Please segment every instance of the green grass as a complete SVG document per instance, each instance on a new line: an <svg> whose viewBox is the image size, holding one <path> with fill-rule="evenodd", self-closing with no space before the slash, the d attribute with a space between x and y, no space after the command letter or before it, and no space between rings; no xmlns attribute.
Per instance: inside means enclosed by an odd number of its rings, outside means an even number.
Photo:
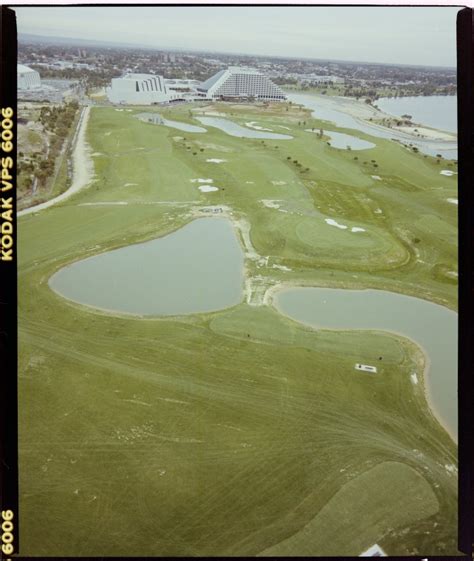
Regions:
<svg viewBox="0 0 474 561"><path fill-rule="evenodd" d="M192 134L141 122L133 116L142 109L119 113L112 108L92 108L88 133L94 158L97 182L62 204L19 220L19 337L21 554L25 555L66 556L323 555L358 554L376 541L391 555L456 555L457 479L445 466L456 463L456 447L429 411L421 385L410 384L409 373L424 361L420 350L405 338L378 332L316 331L288 319L270 307L241 305L220 312L183 317L139 319L91 311L62 299L48 288L47 279L63 265L101 251L164 235L190 221L190 208L223 203L251 223L250 237L257 252L270 258L268 268L248 261L247 275L260 275L268 283L289 280L300 284L383 288L423 297L456 309L456 284L447 272L456 268L456 209L444 200L456 194L456 181L439 175L437 163L379 138L367 153L333 149L297 124L304 117L308 127L321 125L299 109L238 107L224 104L216 108L241 123L251 119L276 130L278 124L290 127L293 141L237 139L211 127L206 134ZM353 364L361 355L372 358L383 350L384 364L380 377L354 373ZM202 194L190 179L212 177L220 192ZM363 236L328 226L325 217L367 229ZM162 111L167 117L194 123L187 106ZM79 206L82 202L127 201L127 206ZM370 159L376 159L382 182L371 178ZM266 207L261 200L280 200L280 209ZM272 262L289 266L291 273L271 268ZM296 159L311 170L303 173L292 162ZM224 164L207 163L208 158L226 158Z"/></svg>

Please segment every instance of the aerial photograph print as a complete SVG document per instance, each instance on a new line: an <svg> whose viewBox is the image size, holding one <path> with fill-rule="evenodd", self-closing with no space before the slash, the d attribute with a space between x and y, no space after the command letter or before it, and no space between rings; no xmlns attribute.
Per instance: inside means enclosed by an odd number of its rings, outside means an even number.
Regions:
<svg viewBox="0 0 474 561"><path fill-rule="evenodd" d="M18 32L17 84L18 90L17 213L18 243L18 421L20 553L26 557L306 557L461 556L458 545L458 185L456 7L210 6L114 6L14 6Z"/></svg>

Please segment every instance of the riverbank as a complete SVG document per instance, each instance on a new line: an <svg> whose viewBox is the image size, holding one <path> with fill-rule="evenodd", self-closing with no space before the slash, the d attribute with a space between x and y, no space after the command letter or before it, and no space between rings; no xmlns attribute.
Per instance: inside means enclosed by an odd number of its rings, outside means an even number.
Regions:
<svg viewBox="0 0 474 561"><path fill-rule="evenodd" d="M394 124L390 127L382 125L384 119L388 122L394 123L394 116L384 112L370 104L348 98L335 96L293 94L288 97L295 103L300 103L313 110L315 118L332 121L338 126L357 129L372 135L398 141L406 145L411 144L427 154L434 156L438 153L448 159L457 159L457 136L452 133L417 124L412 127L403 125L398 126Z"/></svg>

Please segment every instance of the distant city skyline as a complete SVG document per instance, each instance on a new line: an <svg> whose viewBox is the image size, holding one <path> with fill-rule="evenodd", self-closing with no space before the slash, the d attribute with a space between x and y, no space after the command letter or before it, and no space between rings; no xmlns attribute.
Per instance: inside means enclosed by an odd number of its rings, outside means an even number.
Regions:
<svg viewBox="0 0 474 561"><path fill-rule="evenodd" d="M245 55L304 58L396 64L456 67L456 15L460 8L454 7L429 8L425 7L261 7L71 7L65 7L15 8L19 33L95 41L102 41L167 50L203 51Z"/></svg>

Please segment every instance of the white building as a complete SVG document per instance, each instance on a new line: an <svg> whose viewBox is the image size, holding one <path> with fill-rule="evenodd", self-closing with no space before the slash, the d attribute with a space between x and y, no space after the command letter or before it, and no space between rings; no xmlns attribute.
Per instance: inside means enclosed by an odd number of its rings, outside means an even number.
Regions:
<svg viewBox="0 0 474 561"><path fill-rule="evenodd" d="M266 76L255 69L243 67L238 67L232 66L219 72L198 86L198 91L205 93L207 97L211 99L234 98L254 98L258 100L268 100L279 101L287 99L285 93Z"/></svg>
<svg viewBox="0 0 474 561"><path fill-rule="evenodd" d="M107 97L112 103L132 105L149 105L157 103L161 103L169 101L169 95L163 77L157 75L126 73L123 77L112 79L110 87L106 88Z"/></svg>
<svg viewBox="0 0 474 561"><path fill-rule="evenodd" d="M36 89L41 87L41 83L40 76L38 72L24 65L18 64L17 67L17 81L18 79L17 88L20 90L25 90Z"/></svg>
<svg viewBox="0 0 474 561"><path fill-rule="evenodd" d="M166 89L169 96L169 102L180 101L198 101L206 98L206 94L197 90L201 83L197 80L187 79L164 79Z"/></svg>

